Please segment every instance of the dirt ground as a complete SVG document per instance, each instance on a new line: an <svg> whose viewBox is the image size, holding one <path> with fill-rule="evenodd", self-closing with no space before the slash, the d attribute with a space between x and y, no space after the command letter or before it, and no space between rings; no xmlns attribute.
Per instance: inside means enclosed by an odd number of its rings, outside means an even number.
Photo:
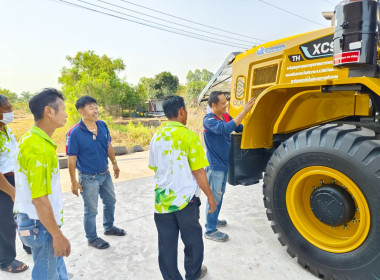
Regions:
<svg viewBox="0 0 380 280"><path fill-rule="evenodd" d="M162 279L158 265L157 233L154 222L154 180L151 171L146 167L148 162L148 152L141 152L117 158L122 172L120 180L115 181L116 204L115 225L123 228L127 231L127 235L122 237L104 236L102 226L102 206L100 201L98 207L97 228L99 236L108 241L112 247L105 250L98 250L88 246L83 229L83 201L81 197L77 197L69 192L63 193L64 205L64 223L62 230L71 243L71 255L65 261L70 279L77 280L101 280L106 279L135 280L157 280ZM204 263L208 268L208 273L204 280L312 280L317 278L297 264L296 260L290 257L278 241L267 220L263 204L261 183L250 186L227 186L220 218L227 220L228 225L222 230L230 235L230 240L224 244L204 239L205 251ZM30 279L33 263L32 257L23 251L20 241L17 237L17 258L31 265L28 270L19 274L11 274L0 271L0 280L19 280ZM181 273L184 278L183 258L183 244L179 240L178 257L178 266ZM203 194L201 198L202 204L200 210L200 222L203 228L205 221L205 203L206 199ZM61 170L61 178L67 182L62 184L65 190L69 190L67 170ZM124 181L134 176L142 178Z"/></svg>
<svg viewBox="0 0 380 280"><path fill-rule="evenodd" d="M127 231L127 235L123 237L103 236L102 223L102 206L100 201L98 208L97 227L99 236L110 242L111 248L104 250L98 250L88 247L83 228L83 202L81 197L76 197L70 192L71 186L68 169L60 169L61 183L64 194L64 221L63 232L71 242L72 254L65 260L70 279L98 280L102 279L141 280L154 280L162 279L158 266L157 233L154 222L153 214L154 210L154 188L153 171L147 168L149 151L145 151L116 157L121 171L119 179L114 180L117 200L115 218L115 225L123 228ZM220 218L228 220L228 225L222 230L230 235L230 241L223 243L205 240L205 257L204 262L208 267L208 275L203 279L208 280L218 279L227 280L270 280L274 279L291 280L311 280L316 278L296 263L286 252L286 248L281 246L272 230L266 216L262 198L261 183L251 186L227 186ZM32 257L24 252L19 238L17 238L17 259L24 261L31 267L21 274L11 274L0 271L0 280L19 280L30 279L33 265ZM183 258L183 245L179 240L178 259L180 272L184 277ZM201 196L202 203L200 211L200 220L202 227L205 222L205 197Z"/></svg>
<svg viewBox="0 0 380 280"><path fill-rule="evenodd" d="M147 167L149 155L149 151L143 151L145 152L140 152L119 156L117 156L118 165L120 170L119 179L113 179L114 182L121 182L129 180L141 178L154 175L153 171ZM71 183L69 173L67 168L60 170L61 186L63 192L67 192L71 191ZM113 176L112 163L109 164L111 170L110 170L112 178Z"/></svg>

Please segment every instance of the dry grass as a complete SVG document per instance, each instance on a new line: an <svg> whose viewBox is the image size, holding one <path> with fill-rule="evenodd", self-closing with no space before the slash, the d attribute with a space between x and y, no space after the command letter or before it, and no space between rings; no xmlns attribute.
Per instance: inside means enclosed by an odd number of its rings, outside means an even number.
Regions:
<svg viewBox="0 0 380 280"><path fill-rule="evenodd" d="M203 118L205 114L205 111L202 109L198 107L194 107L196 108L189 108L188 111L188 116L187 127L191 130L198 134L201 139L203 139Z"/></svg>
<svg viewBox="0 0 380 280"><path fill-rule="evenodd" d="M149 125L152 123L152 119L140 118L142 119L133 119L126 123L122 120L118 120L109 124L109 127L113 141L113 146L126 146L128 147L136 145L140 145L146 149L148 146L153 135L163 124L166 120L166 118L154 119L155 125ZM31 128L34 123L32 114L19 111L15 111L15 120L9 126L16 136L17 140ZM202 124L204 113L203 109L198 108L188 108L188 118L187 127L198 134L202 140L203 139L202 132L203 131ZM60 153L65 153L65 137L70 125L66 124L64 127L57 129L53 135L53 141L58 145L57 152ZM158 122L162 125L157 126Z"/></svg>
<svg viewBox="0 0 380 280"><path fill-rule="evenodd" d="M27 132L34 124L33 116L34 115L17 111L15 113L15 119L9 126L12 130L15 135L17 140L19 140L21 136ZM66 133L70 127L67 123L64 127L57 129L53 135L52 139L57 145L57 152L60 153L64 153L65 151L65 141Z"/></svg>

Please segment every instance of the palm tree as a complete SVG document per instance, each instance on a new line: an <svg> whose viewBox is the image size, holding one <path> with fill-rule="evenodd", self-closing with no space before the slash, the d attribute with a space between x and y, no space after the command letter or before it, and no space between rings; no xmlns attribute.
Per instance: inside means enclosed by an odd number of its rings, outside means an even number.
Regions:
<svg viewBox="0 0 380 280"><path fill-rule="evenodd" d="M21 93L21 97L20 99L26 102L28 102L31 98L33 95L28 91L25 92L25 91Z"/></svg>

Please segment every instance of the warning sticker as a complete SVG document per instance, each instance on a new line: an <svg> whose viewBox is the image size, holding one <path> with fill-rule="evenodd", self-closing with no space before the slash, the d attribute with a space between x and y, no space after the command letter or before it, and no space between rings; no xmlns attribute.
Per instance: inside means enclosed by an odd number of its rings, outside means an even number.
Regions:
<svg viewBox="0 0 380 280"><path fill-rule="evenodd" d="M359 62L360 55L360 51L352 51L350 52L346 52L338 54L335 54L333 58L334 58L334 65L338 65L348 63L354 63Z"/></svg>

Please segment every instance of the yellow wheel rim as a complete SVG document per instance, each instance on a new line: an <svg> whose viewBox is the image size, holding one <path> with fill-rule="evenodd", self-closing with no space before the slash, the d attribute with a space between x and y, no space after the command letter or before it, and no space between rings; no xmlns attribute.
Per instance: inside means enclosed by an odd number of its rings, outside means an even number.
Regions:
<svg viewBox="0 0 380 280"><path fill-rule="evenodd" d="M315 246L325 251L336 253L344 253L349 252L359 247L365 240L369 232L370 226L370 211L366 199L357 185L350 179L339 171L328 167L320 166L311 166L303 169L297 172L292 178L288 185L286 193L286 206L291 220L298 231L305 239ZM355 204L356 210L354 218L345 225L337 227L332 227L323 223L317 219L311 209L310 202L310 197L314 189L323 185L332 183L341 186L353 197Z"/></svg>

